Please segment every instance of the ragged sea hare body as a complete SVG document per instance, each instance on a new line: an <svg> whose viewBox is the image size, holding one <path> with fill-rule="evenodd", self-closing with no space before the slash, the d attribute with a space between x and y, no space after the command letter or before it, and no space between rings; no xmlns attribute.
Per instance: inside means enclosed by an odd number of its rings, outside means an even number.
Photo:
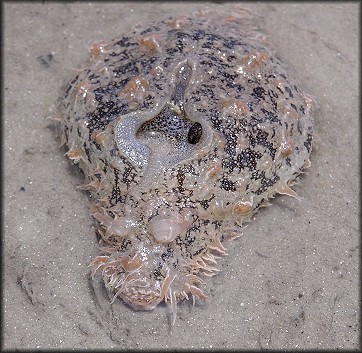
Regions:
<svg viewBox="0 0 362 353"><path fill-rule="evenodd" d="M206 277L215 274L217 258L225 253L224 241L238 237L243 222L248 220L277 193L296 195L290 186L301 171L309 166L313 130L310 112L313 101L301 89L269 46L263 35L251 29L247 11L236 11L234 16L223 17L214 13L199 13L191 17L170 18L143 28L138 28L111 41L94 44L90 50L90 59L66 87L60 104L62 140L68 147L67 156L78 163L85 176L84 189L90 191L96 201L92 208L92 215L99 223L98 231L101 237L101 253L92 263L92 276L101 275L108 289L136 310L150 310L163 301L170 302L175 317L177 302L185 298L207 298L202 288Z"/></svg>

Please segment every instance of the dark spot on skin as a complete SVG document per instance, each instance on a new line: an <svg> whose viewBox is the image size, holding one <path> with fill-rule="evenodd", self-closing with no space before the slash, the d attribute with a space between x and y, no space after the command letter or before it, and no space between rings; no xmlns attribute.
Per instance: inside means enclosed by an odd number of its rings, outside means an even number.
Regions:
<svg viewBox="0 0 362 353"><path fill-rule="evenodd" d="M236 191L235 184L235 183L228 179L224 178L221 181L221 185L220 185L222 189L224 189L226 191Z"/></svg>
<svg viewBox="0 0 362 353"><path fill-rule="evenodd" d="M253 91L253 95L259 98L263 98L264 97L266 92L263 88L259 86L259 87L254 88Z"/></svg>
<svg viewBox="0 0 362 353"><path fill-rule="evenodd" d="M286 92L288 93L290 98L293 98L294 97L292 92L290 88L291 87L285 87Z"/></svg>

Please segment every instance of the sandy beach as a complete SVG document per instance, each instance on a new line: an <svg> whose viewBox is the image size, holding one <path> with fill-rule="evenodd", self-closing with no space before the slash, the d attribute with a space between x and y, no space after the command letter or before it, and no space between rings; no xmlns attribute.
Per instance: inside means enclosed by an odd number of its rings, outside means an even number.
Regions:
<svg viewBox="0 0 362 353"><path fill-rule="evenodd" d="M52 123L46 118L54 112L62 86L88 57L88 49L93 42L113 38L126 31L136 23L143 24L171 15L188 14L208 6L226 14L233 11L234 3L175 2L81 2L4 2L4 29L3 114L3 265L3 349L135 349L139 350L162 349L360 349L359 246L359 87L359 2L316 3L268 2L243 4L253 13L256 22L269 37L281 58L296 72L303 88L320 104L314 118L316 132L311 166L295 188L302 201L286 196L279 196L272 200L273 205L260 211L252 222L242 229L241 237L228 245L228 255L219 262L220 272L207 282L207 302L182 302L178 307L178 316L175 325L170 329L169 308L164 304L149 312L136 312L119 300L110 305L111 298L100 283L90 279L88 265L97 253L97 242L93 221L89 213L90 202L88 196L76 187L83 181L80 172L64 155Z"/></svg>

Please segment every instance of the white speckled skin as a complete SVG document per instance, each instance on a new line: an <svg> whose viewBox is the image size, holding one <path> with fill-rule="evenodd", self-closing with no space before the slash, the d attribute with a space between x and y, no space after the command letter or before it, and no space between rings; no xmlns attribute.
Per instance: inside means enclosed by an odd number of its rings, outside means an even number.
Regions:
<svg viewBox="0 0 362 353"><path fill-rule="evenodd" d="M84 189L91 191L96 202L92 209L92 216L101 223L98 230L102 240L102 254L93 261L93 275L102 274L106 287L135 309L151 310L162 301L170 301L175 314L177 301L190 297L207 298L200 287L206 277L214 274L217 255L225 254L224 241L237 237L242 223L247 220L277 192L297 196L289 187L298 174L309 165L313 131L310 110L313 101L302 91L261 35L250 29L248 12L241 11L233 16L223 17L210 13L200 13L191 18L184 17L170 18L144 28L138 28L112 41L94 44L90 51L90 58L82 70L69 83L60 104L62 140L69 148L68 157L78 163L85 176Z"/></svg>

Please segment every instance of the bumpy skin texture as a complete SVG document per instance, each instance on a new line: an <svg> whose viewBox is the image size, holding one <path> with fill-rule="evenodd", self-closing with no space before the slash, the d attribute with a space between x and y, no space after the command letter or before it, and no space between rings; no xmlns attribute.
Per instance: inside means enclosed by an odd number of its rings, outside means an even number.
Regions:
<svg viewBox="0 0 362 353"><path fill-rule="evenodd" d="M185 298L207 298L200 287L206 277L214 274L217 256L225 254L224 241L238 236L242 222L248 221L260 207L268 205L268 199L279 193L297 196L289 186L300 172L309 165L313 130L310 112L312 100L304 94L261 34L250 29L248 13L241 11L234 16L223 17L208 13L200 13L191 18L184 17L170 18L145 28L138 28L110 42L95 43L90 50L90 59L68 84L60 103L62 142L68 145L68 157L78 163L85 176L83 189L91 191L93 201L92 215L99 223L103 253L92 262L92 275L101 274L107 288L135 309L150 310L163 301L170 302L175 314L177 302Z"/></svg>

